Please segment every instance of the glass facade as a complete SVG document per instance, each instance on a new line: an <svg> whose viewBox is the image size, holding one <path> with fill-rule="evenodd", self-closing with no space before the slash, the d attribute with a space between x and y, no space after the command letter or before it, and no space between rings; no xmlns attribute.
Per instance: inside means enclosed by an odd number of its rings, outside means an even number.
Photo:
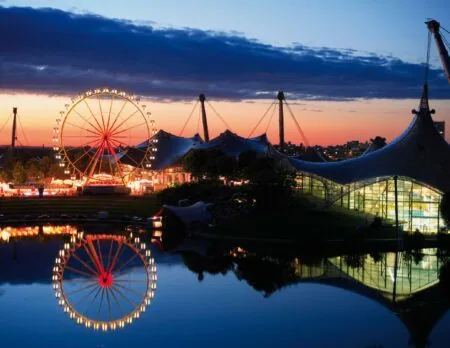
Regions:
<svg viewBox="0 0 450 348"><path fill-rule="evenodd" d="M408 296L425 289L438 283L439 279L440 260L437 255L437 249L422 249L415 254L410 252L387 253L341 256L330 258L329 262L336 267L343 273L367 286L371 287L388 295L403 296Z"/></svg>
<svg viewBox="0 0 450 348"><path fill-rule="evenodd" d="M359 211L381 217L395 222L395 178L382 178L345 185L341 185L329 180L301 172L297 177L297 189L304 193L311 194L324 200L328 203L338 205L352 210ZM400 224L404 231L419 231L423 233L436 233L446 227L440 216L439 209L442 194L438 191L405 177L398 177L397 183L398 218Z"/></svg>

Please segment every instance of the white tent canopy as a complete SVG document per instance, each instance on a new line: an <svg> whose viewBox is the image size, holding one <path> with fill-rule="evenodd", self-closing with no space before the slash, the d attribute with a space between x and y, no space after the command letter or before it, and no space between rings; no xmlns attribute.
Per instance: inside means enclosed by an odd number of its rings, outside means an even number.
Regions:
<svg viewBox="0 0 450 348"><path fill-rule="evenodd" d="M405 176L426 184L444 192L450 192L450 148L448 144L438 132L433 122L428 104L428 90L426 84L423 91L420 107L409 127L397 138L389 144L378 150L356 158L338 162L314 163L293 159L289 159L290 164L298 170L307 173L311 173L329 179L338 183L345 184L380 177Z"/></svg>

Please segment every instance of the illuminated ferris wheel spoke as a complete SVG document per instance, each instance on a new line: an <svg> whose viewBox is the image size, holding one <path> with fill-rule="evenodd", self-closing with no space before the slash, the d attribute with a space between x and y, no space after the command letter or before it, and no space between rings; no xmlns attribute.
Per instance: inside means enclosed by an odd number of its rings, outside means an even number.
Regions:
<svg viewBox="0 0 450 348"><path fill-rule="evenodd" d="M118 129L133 117L139 110L137 110L135 111L124 120L117 126L113 128L110 129L110 131L111 135L115 135L116 130Z"/></svg>
<svg viewBox="0 0 450 348"><path fill-rule="evenodd" d="M120 274L120 271L123 269L132 261L137 257L139 256L136 254L134 254L134 255L118 268L115 272L118 272L116 273Z"/></svg>
<svg viewBox="0 0 450 348"><path fill-rule="evenodd" d="M137 291L137 290L124 286L120 284L115 284L115 286L127 291L132 292L140 296L145 296L145 293Z"/></svg>
<svg viewBox="0 0 450 348"><path fill-rule="evenodd" d="M97 283L92 283L94 284L90 284L82 288L76 290L72 292L66 293L66 296L71 296L81 292L85 291L94 287L97 288Z"/></svg>
<svg viewBox="0 0 450 348"><path fill-rule="evenodd" d="M109 129L110 121L111 114L114 98L114 94L111 99L110 108L109 107L108 117L106 129L109 130L110 128Z"/></svg>
<svg viewBox="0 0 450 348"><path fill-rule="evenodd" d="M100 134L101 132L100 128L97 127L91 123L88 119L83 116L75 109L72 110L82 119L87 123Z"/></svg>
<svg viewBox="0 0 450 348"><path fill-rule="evenodd" d="M90 271L94 274L92 275L98 275L100 274L93 269L86 263L80 258L76 255L73 255L75 259L76 259L84 266Z"/></svg>
<svg viewBox="0 0 450 348"><path fill-rule="evenodd" d="M108 306L109 320L112 320L111 307L110 299L109 294L109 290L110 289L106 288L107 304Z"/></svg>
<svg viewBox="0 0 450 348"><path fill-rule="evenodd" d="M101 126L91 109L86 99L84 99L84 101L93 119L94 119L98 126L100 130L100 134L104 131Z"/></svg>
<svg viewBox="0 0 450 348"><path fill-rule="evenodd" d="M98 262L96 255L93 255L92 250L92 245L90 242L90 240L88 240L86 244L83 246L91 261L96 268L97 270L97 272L100 276L103 272L103 271Z"/></svg>
<svg viewBox="0 0 450 348"><path fill-rule="evenodd" d="M146 124L146 122L144 122L139 124L120 131L118 131L112 134L115 136L118 134L121 134L125 132L135 128L140 127Z"/></svg>
<svg viewBox="0 0 450 348"><path fill-rule="evenodd" d="M98 135L67 135L64 137L69 138L95 138L97 139L96 142L98 139ZM83 145L79 145L80 147Z"/></svg>
<svg viewBox="0 0 450 348"><path fill-rule="evenodd" d="M117 114L113 122L109 128L108 128L109 130L113 129L117 121L120 117L121 114L128 102L126 99L118 113Z"/></svg>
<svg viewBox="0 0 450 348"><path fill-rule="evenodd" d="M101 98L98 98L100 113L100 115L103 127L104 132L108 131L107 130L105 127L104 117L103 116L103 112L101 104Z"/></svg>
<svg viewBox="0 0 450 348"><path fill-rule="evenodd" d="M111 139L111 141L113 145L113 146L118 147L124 146L127 147L129 146L125 143L121 141L116 139L116 137L113 138L115 139Z"/></svg>
<svg viewBox="0 0 450 348"><path fill-rule="evenodd" d="M131 300L126 296L118 289L117 290L116 285L112 285L111 288L115 291L116 291L119 296L127 302L133 307L134 307L138 306Z"/></svg>
<svg viewBox="0 0 450 348"><path fill-rule="evenodd" d="M98 288L93 288L95 289L92 289L89 293L85 294L82 298L78 299L76 303L73 305L76 307L78 306L87 299L94 294L97 289Z"/></svg>
<svg viewBox="0 0 450 348"><path fill-rule="evenodd" d="M95 170L95 167L98 157L97 157L100 151L100 147L98 147L95 152L91 159L90 160L87 166L85 171L84 171L82 175L86 175L86 173L90 172L92 169L93 167Z"/></svg>
<svg viewBox="0 0 450 348"><path fill-rule="evenodd" d="M127 282L136 283L141 283L141 282L145 283L148 281L144 279L139 280L133 279L116 279L115 282L120 282L118 283L122 282L127 283Z"/></svg>
<svg viewBox="0 0 450 348"><path fill-rule="evenodd" d="M80 129L84 131L86 131L92 134L93 134L98 137L100 134L96 132L89 129L85 128L82 127L69 122L66 122L66 124L76 128Z"/></svg>
<svg viewBox="0 0 450 348"><path fill-rule="evenodd" d="M66 268L66 269L79 274L89 277L94 277L97 275L93 274L92 274L82 271L79 270L71 267L69 266L64 267Z"/></svg>
<svg viewBox="0 0 450 348"><path fill-rule="evenodd" d="M114 159L114 163L117 164L117 168L119 175L119 176L122 180L124 177L124 175L120 165L119 164L119 159L114 149L111 145L112 144L108 144L110 150Z"/></svg>
<svg viewBox="0 0 450 348"><path fill-rule="evenodd" d="M114 240L111 240L108 256L108 260L107 262L106 269L109 270L109 266L112 254L113 246L113 244Z"/></svg>
<svg viewBox="0 0 450 348"><path fill-rule="evenodd" d="M97 253L97 251L91 239L88 239L87 244L94 258L95 263L101 275L105 274L105 270L100 260L102 260L101 259Z"/></svg>
<svg viewBox="0 0 450 348"><path fill-rule="evenodd" d="M98 287L98 289L96 293L89 303L85 310L86 314L88 313L90 308L91 308L95 301L98 297L100 293L101 289L102 291L103 289L102 287Z"/></svg>
<svg viewBox="0 0 450 348"><path fill-rule="evenodd" d="M92 149L90 148L91 149L87 149L78 159L73 162L74 166L77 163L83 158L90 153Z"/></svg>
<svg viewBox="0 0 450 348"><path fill-rule="evenodd" d="M123 317L125 314L125 312L120 302L117 298L115 294L113 289L111 287L110 291L111 289L111 294L117 305Z"/></svg>
<svg viewBox="0 0 450 348"><path fill-rule="evenodd" d="M69 279L65 280L65 283L77 283L92 282L96 282L97 280L96 278L88 279L82 279L76 278L74 279Z"/></svg>
<svg viewBox="0 0 450 348"><path fill-rule="evenodd" d="M112 261L107 267L107 270L110 274L114 268L120 253L122 252L122 245L124 245L120 242L119 241L117 249Z"/></svg>
<svg viewBox="0 0 450 348"><path fill-rule="evenodd" d="M105 152L105 142L103 142L101 146L101 151L99 155L99 161L100 161L98 169L98 174L100 174L103 167L102 168L103 163L103 159Z"/></svg>
<svg viewBox="0 0 450 348"><path fill-rule="evenodd" d="M102 266L103 271L105 269L103 259L103 257L100 244L100 240L98 238L97 240L97 248L99 252L100 258L100 262Z"/></svg>
<svg viewBox="0 0 450 348"><path fill-rule="evenodd" d="M99 315L101 311L104 297L105 289L106 288L102 288L101 294L101 298L100 303L98 308L98 312L97 314Z"/></svg>

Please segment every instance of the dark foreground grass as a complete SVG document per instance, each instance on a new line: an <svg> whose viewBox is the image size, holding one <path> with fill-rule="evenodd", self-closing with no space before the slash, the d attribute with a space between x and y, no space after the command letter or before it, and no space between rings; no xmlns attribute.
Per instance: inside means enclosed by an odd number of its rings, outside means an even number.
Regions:
<svg viewBox="0 0 450 348"><path fill-rule="evenodd" d="M209 231L212 235L231 236L250 238L285 239L308 241L341 240L343 239L351 241L367 238L396 238L394 227L386 225L375 228L371 226L375 217L365 214L349 211L339 207L324 208L322 204L312 198L296 196L287 208L270 211L254 212L247 216L242 217L213 228Z"/></svg>
<svg viewBox="0 0 450 348"><path fill-rule="evenodd" d="M92 216L100 211L107 211L110 215L117 216L122 216L127 215L145 217L151 216L159 210L160 206L155 195L147 196L79 196L31 198L0 198L0 213L6 218L19 218L26 215L33 216L44 214L51 216L61 214L66 214L71 216L82 215Z"/></svg>

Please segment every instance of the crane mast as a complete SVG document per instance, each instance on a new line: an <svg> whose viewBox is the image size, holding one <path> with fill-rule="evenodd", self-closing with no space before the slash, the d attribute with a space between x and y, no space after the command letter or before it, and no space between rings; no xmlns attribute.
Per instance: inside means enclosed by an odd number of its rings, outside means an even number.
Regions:
<svg viewBox="0 0 450 348"><path fill-rule="evenodd" d="M449 83L450 83L450 58L440 33L440 23L435 20L431 20L426 23L429 30L433 35L435 40L440 57L443 66L444 72Z"/></svg>

